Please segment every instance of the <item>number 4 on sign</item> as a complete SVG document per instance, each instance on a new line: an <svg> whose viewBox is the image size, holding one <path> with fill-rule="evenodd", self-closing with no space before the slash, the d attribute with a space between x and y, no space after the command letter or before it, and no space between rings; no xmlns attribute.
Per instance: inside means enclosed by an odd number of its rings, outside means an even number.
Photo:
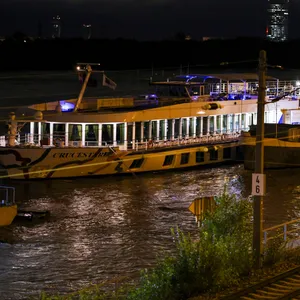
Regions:
<svg viewBox="0 0 300 300"><path fill-rule="evenodd" d="M264 174L253 173L252 176L252 195L255 196L264 196L266 191L266 175Z"/></svg>

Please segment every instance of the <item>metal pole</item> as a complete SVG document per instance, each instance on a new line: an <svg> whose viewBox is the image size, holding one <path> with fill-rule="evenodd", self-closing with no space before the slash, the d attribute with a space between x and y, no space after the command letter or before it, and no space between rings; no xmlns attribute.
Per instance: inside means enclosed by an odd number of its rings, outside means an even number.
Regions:
<svg viewBox="0 0 300 300"><path fill-rule="evenodd" d="M278 123L277 116L278 118L277 113L277 101L276 104L276 139L278 135L278 127L277 125ZM279 81L277 78L276 85L276 97L280 96L279 95Z"/></svg>
<svg viewBox="0 0 300 300"><path fill-rule="evenodd" d="M276 124L275 128L276 134L275 138L277 139L278 135L278 127L277 112L277 101L275 105L276 109Z"/></svg>
<svg viewBox="0 0 300 300"><path fill-rule="evenodd" d="M262 50L259 57L259 88L257 110L257 117L256 138L255 161L255 173L263 174L264 170L264 147L263 143L264 135L264 110L266 91L266 52ZM261 267L262 241L262 231L263 200L263 196L254 196L254 210L253 245L254 262L256 269Z"/></svg>
<svg viewBox="0 0 300 300"><path fill-rule="evenodd" d="M75 112L77 111L80 105L84 95L85 91L86 90L89 79L92 72L92 69L90 65L87 65L86 67L87 73L82 87L79 95L75 106L74 111Z"/></svg>

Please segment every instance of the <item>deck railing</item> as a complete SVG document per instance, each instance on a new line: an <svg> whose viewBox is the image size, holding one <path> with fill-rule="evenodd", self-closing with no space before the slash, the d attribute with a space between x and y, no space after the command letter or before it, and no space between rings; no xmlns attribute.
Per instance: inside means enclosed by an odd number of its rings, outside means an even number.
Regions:
<svg viewBox="0 0 300 300"><path fill-rule="evenodd" d="M297 219L277 225L263 230L263 241L265 245L266 245L268 241L274 240L279 238L283 240L285 242L289 240L299 238L300 236L300 219Z"/></svg>
<svg viewBox="0 0 300 300"><path fill-rule="evenodd" d="M83 147L120 147L125 150L129 149L134 151L145 150L156 148L181 146L195 144L211 144L227 142L237 140L240 136L240 132L236 132L232 133L221 133L215 134L205 135L201 137L196 137L178 138L170 140L150 140L140 141L128 142L126 147L124 142L102 141L100 146L98 141L85 141L84 143L81 141L74 141L68 140L67 146L63 135L58 139L54 135L52 145L50 145L48 136L46 143L43 142L43 139L40 140L38 135L31 136L27 134L21 136L17 136L15 144L18 147L45 147L74 147L78 148ZM8 142L7 136L0 136L0 147L4 147L7 146Z"/></svg>
<svg viewBox="0 0 300 300"><path fill-rule="evenodd" d="M213 83L209 85L210 93L213 94L227 93L234 94L245 94L250 95L253 100L258 94L258 83L253 82L243 83L230 83L228 84L224 82L222 84L218 83ZM299 81L267 81L267 87L266 94L267 96L276 95L293 91L299 86ZM300 95L300 91L298 90L293 93L294 96Z"/></svg>
<svg viewBox="0 0 300 300"><path fill-rule="evenodd" d="M152 149L156 148L181 146L195 144L214 144L220 142L229 142L235 140L236 140L240 137L240 133L232 133L228 134L224 134L208 135L202 137L179 138L173 140L157 141L147 140L144 142L140 142L136 141L135 144L135 151Z"/></svg>
<svg viewBox="0 0 300 300"><path fill-rule="evenodd" d="M0 207L6 206L10 206L15 204L15 189L14 187L4 186L1 185L0 188L0 193L1 197L0 202Z"/></svg>

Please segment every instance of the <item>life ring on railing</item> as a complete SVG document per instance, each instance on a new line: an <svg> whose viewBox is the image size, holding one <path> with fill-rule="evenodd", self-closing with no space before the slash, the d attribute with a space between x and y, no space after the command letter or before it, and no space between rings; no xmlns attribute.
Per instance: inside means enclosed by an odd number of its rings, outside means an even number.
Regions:
<svg viewBox="0 0 300 300"><path fill-rule="evenodd" d="M153 147L153 141L151 138L148 142L148 147L151 148Z"/></svg>

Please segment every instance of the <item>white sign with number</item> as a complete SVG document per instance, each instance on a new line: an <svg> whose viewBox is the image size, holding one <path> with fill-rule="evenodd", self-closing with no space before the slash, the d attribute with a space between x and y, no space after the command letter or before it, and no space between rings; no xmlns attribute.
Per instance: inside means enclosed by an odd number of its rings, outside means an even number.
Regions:
<svg viewBox="0 0 300 300"><path fill-rule="evenodd" d="M253 173L252 176L252 195L255 196L264 196L266 192L266 175L264 174Z"/></svg>

